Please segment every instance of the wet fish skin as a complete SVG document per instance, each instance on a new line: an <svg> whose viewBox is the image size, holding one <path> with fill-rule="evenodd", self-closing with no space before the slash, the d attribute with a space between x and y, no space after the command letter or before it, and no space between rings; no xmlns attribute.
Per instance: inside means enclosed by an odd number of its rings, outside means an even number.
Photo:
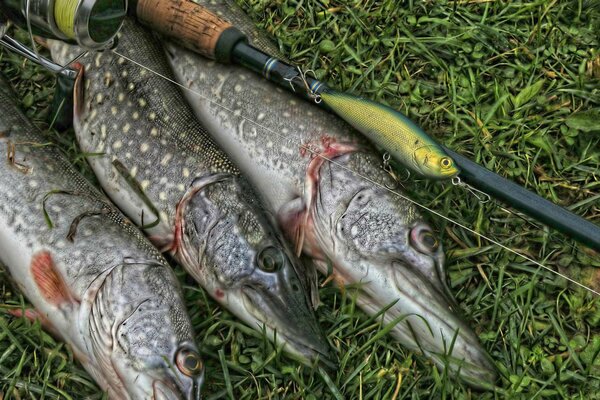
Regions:
<svg viewBox="0 0 600 400"><path fill-rule="evenodd" d="M111 399L199 399L203 376L203 369L178 281L162 257L137 229L74 169L56 148L48 144L41 134L17 108L18 102L7 81L0 77L0 196L0 261L7 266L13 280L34 306L36 311L29 310L25 315L41 319L43 326L70 344L76 357ZM187 368L182 361L199 363L194 369ZM44 205L53 226L47 224L44 214Z"/></svg>
<svg viewBox="0 0 600 400"><path fill-rule="evenodd" d="M317 322L299 273L303 268L281 238L252 188L204 130L187 105L178 88L155 74L172 76L159 42L146 31L130 21L126 21L116 51L152 69L152 73L110 52L88 56L80 61L84 64L84 79L77 84L75 132L83 152L103 154L87 158L103 188L121 209L138 225L146 225L145 231L162 250L170 251L182 265L217 301L254 328L259 329L264 325L269 336L285 343L286 349L308 363L318 357L325 364L331 364L335 358ZM71 60L78 50L56 42L51 44L52 55L59 63Z"/></svg>
<svg viewBox="0 0 600 400"><path fill-rule="evenodd" d="M214 138L246 173L269 207L278 217L283 230L302 251L314 259L322 272L326 274L328 262L332 262L339 283L361 283L360 304L370 315L395 302L385 314L385 322L400 321L391 333L407 348L424 352L442 368L450 358L452 370L475 387L490 386L496 377L494 364L474 333L464 321L448 287L443 248L413 204L386 190L395 183L383 169L381 156L345 123L240 67L217 65L167 42L166 50L178 81L190 90L184 92L196 114ZM253 39L259 36L252 24L240 15L240 10L230 1L198 1L226 19L235 16L236 26ZM263 40L255 45L267 52L275 50ZM444 355L451 347L452 355Z"/></svg>

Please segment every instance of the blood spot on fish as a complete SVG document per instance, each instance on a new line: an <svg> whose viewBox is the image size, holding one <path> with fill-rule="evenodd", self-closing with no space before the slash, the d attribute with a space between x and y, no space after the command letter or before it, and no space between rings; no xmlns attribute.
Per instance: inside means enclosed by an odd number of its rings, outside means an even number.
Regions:
<svg viewBox="0 0 600 400"><path fill-rule="evenodd" d="M218 299L222 299L224 296L224 292L222 290L218 289L216 289L215 294L215 295Z"/></svg>
<svg viewBox="0 0 600 400"><path fill-rule="evenodd" d="M328 150L332 145L332 144L336 142L336 139L333 137L327 135L323 135L321 138L321 142L324 148L324 150Z"/></svg>
<svg viewBox="0 0 600 400"><path fill-rule="evenodd" d="M30 266L31 273L43 297L50 303L54 305L59 305L65 303L78 303L71 293L71 292L57 268L49 251L41 251L33 256Z"/></svg>

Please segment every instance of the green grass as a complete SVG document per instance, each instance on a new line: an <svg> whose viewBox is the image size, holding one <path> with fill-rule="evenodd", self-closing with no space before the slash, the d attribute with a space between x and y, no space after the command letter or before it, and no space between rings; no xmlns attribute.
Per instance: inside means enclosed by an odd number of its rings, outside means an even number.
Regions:
<svg viewBox="0 0 600 400"><path fill-rule="evenodd" d="M516 2L488 1L345 1L239 0L246 11L278 40L281 51L305 69L311 69L336 87L376 99L402 110L447 146L600 225L600 1L538 1ZM537 398L600 398L600 300L588 292L568 285L566 281L433 215L428 215L443 237L452 288L466 316L495 361L501 375L496 392L476 392L436 371L429 361L402 348L389 337L377 335L384 328L356 308L351 289L342 295L331 283L322 288L319 318L341 356L340 369L325 379L316 369L301 366L280 354L258 333L250 330L219 308L182 273L186 298L207 364L206 398L266 399ZM444 183L410 181L403 183L412 198L524 254L600 290L600 255L554 232L522 218L494 201L483 204L463 189ZM33 324L0 313L0 398L103 398L89 378L73 360L72 353ZM3 52L0 65L22 94L22 106L30 117L43 120L53 79L17 57ZM89 172L70 135L48 133L89 177ZM0 310L26 301L8 283L4 272L0 277Z"/></svg>

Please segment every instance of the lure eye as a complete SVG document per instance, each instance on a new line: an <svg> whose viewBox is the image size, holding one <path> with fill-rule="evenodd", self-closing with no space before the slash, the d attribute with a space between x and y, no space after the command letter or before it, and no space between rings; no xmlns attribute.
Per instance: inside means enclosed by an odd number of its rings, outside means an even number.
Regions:
<svg viewBox="0 0 600 400"><path fill-rule="evenodd" d="M439 241L434 235L430 228L425 225L418 225L411 230L410 237L411 244L419 251L426 254L433 253L437 251L440 245Z"/></svg>
<svg viewBox="0 0 600 400"><path fill-rule="evenodd" d="M440 161L440 164L443 169L447 169L451 167L452 165L452 161L451 159L447 157L442 157Z"/></svg>
<svg viewBox="0 0 600 400"><path fill-rule="evenodd" d="M279 249L273 246L270 246L263 249L258 255L257 259L259 268L266 272L275 272L281 270L285 262L285 256L283 252Z"/></svg>
<svg viewBox="0 0 600 400"><path fill-rule="evenodd" d="M198 376L202 373L203 369L203 364L199 354L195 351L187 348L182 348L177 352L176 359L176 363L177 367L181 372L187 376L192 377Z"/></svg>

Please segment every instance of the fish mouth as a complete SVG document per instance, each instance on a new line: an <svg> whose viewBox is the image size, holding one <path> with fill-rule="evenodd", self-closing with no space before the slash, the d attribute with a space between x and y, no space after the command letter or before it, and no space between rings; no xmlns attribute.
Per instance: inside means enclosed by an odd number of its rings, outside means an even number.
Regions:
<svg viewBox="0 0 600 400"><path fill-rule="evenodd" d="M462 379L470 383L482 381L489 382L494 381L496 377L496 370L490 357L479 341L474 331L465 323L451 294L440 290L436 286L429 282L418 272L411 270L411 266L395 260L392 264L393 277L402 300L399 311L405 311L413 315L417 325L421 325L421 332L409 320L408 327L414 343L423 353L428 355L440 366L456 372Z"/></svg>
<svg viewBox="0 0 600 400"><path fill-rule="evenodd" d="M285 301L272 302L268 300L252 287L245 287L242 292L243 305L247 313L255 319L256 326L266 328L267 334L270 338L284 345L285 350L289 356L306 365L311 365L315 363L329 370L337 368L338 362L337 356L333 352L314 316L310 315L296 315L292 317L290 313L285 312Z"/></svg>
<svg viewBox="0 0 600 400"><path fill-rule="evenodd" d="M200 385L195 384L186 391L187 393L184 394L179 390L169 383L158 379L154 380L152 385L153 391L152 400L178 400L182 399L189 400L201 400Z"/></svg>
<svg viewBox="0 0 600 400"><path fill-rule="evenodd" d="M369 291L369 284L363 285L364 296L359 296L359 304L371 313L379 312L383 307L389 307L384 316L384 323L396 323L391 333L401 344L410 349L421 353L432 359L439 368L459 377L471 386L482 389L492 386L497 376L496 369L490 356L480 343L475 333L463 320L453 298L439 289L412 267L400 261L395 261L391 263L392 275L389 287L393 292L381 291L376 286ZM397 299L391 306L391 300Z"/></svg>

